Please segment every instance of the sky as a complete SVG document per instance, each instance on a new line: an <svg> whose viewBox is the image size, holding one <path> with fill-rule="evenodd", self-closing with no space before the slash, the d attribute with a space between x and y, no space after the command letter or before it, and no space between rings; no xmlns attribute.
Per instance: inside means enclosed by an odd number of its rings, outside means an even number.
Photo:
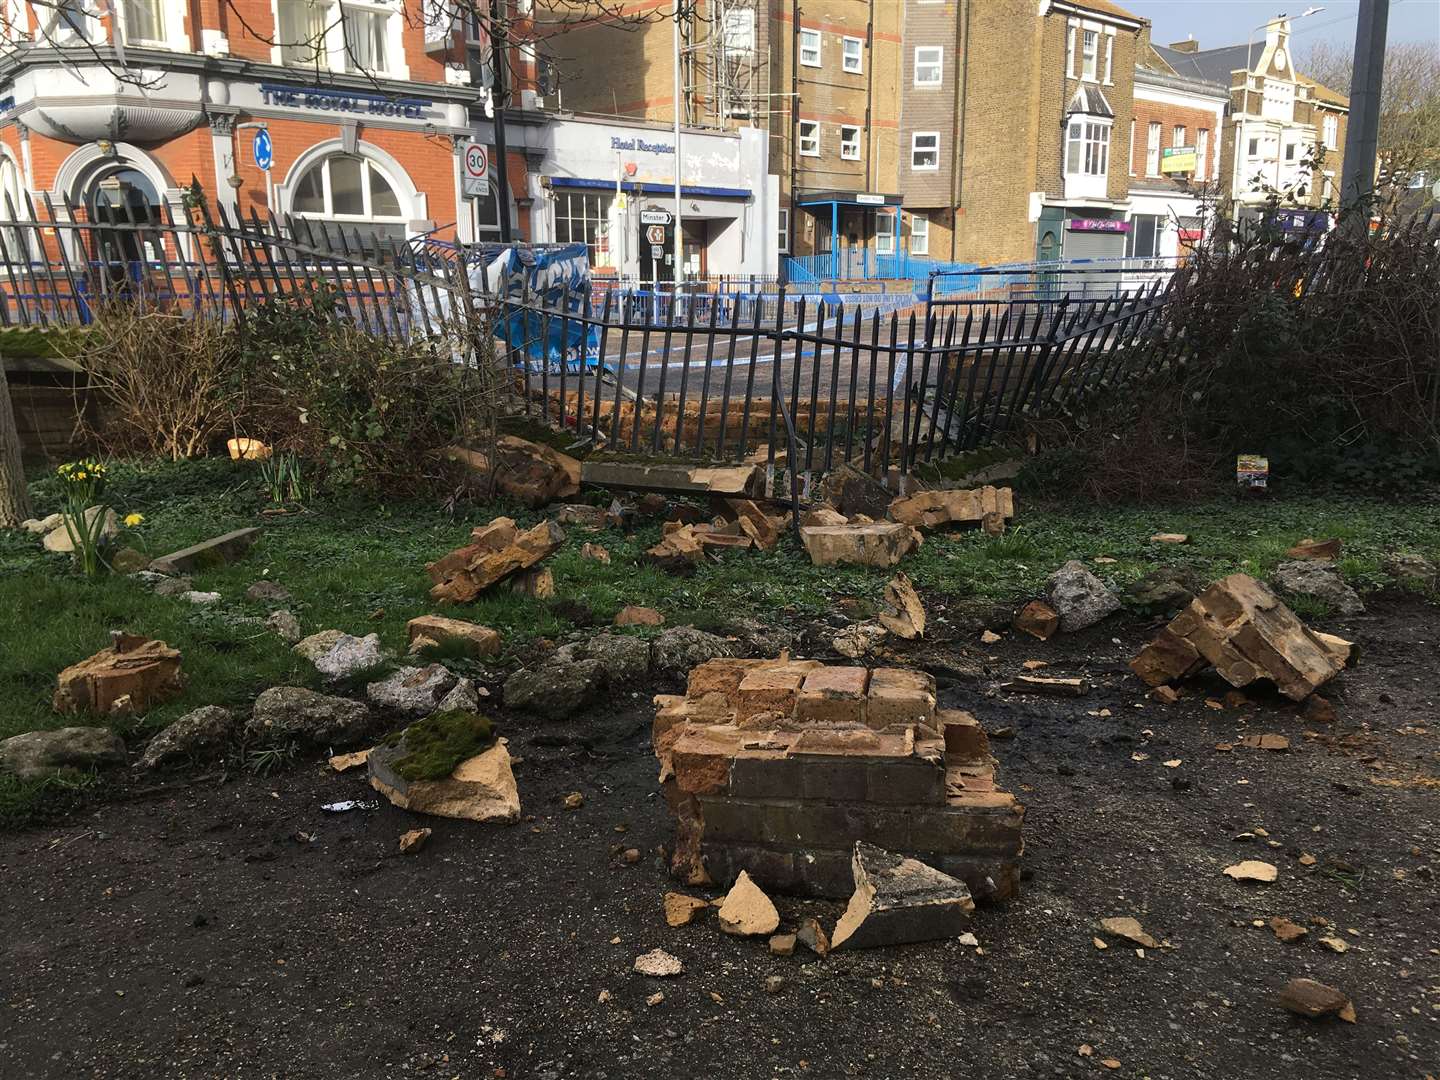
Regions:
<svg viewBox="0 0 1440 1080"><path fill-rule="evenodd" d="M1299 51L1318 39L1353 47L1359 0L1118 0L1128 10L1153 22L1152 41L1163 45L1195 36L1203 49L1245 43L1255 29L1280 12L1288 12L1292 20L1292 35ZM1387 38L1391 42L1411 41L1430 42L1440 49L1440 0L1391 0ZM1303 19L1295 17L1311 6L1324 7L1323 11Z"/></svg>

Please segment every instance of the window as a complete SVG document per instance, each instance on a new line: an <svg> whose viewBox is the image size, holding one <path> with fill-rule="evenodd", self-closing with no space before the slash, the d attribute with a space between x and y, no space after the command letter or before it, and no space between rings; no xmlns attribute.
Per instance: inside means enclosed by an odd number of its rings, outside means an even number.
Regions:
<svg viewBox="0 0 1440 1080"><path fill-rule="evenodd" d="M1195 174L1196 178L1203 181L1207 174L1207 163L1209 143L1209 130L1205 128L1197 129L1196 142L1197 166Z"/></svg>
<svg viewBox="0 0 1440 1080"><path fill-rule="evenodd" d="M817 121L800 120L798 124L799 155L804 156L818 157L820 153L820 127Z"/></svg>
<svg viewBox="0 0 1440 1080"><path fill-rule="evenodd" d="M164 44L166 40L163 0L124 0L123 9L126 42L132 44Z"/></svg>
<svg viewBox="0 0 1440 1080"><path fill-rule="evenodd" d="M895 251L895 212L891 210L876 211L875 224L875 251L877 255L893 255Z"/></svg>
<svg viewBox="0 0 1440 1080"><path fill-rule="evenodd" d="M47 35L57 43L62 44L72 41L89 39L89 18L86 13L84 0L54 0L54 5L47 17L42 6L35 9L36 18L43 24L43 28L36 31L37 40Z"/></svg>
<svg viewBox="0 0 1440 1080"><path fill-rule="evenodd" d="M863 73L863 52L864 42L860 37L842 37L842 66L844 71L850 73Z"/></svg>
<svg viewBox="0 0 1440 1080"><path fill-rule="evenodd" d="M910 243L909 250L911 255L928 255L929 219L923 215L912 215L910 222Z"/></svg>
<svg viewBox="0 0 1440 1080"><path fill-rule="evenodd" d="M1163 230L1163 217L1159 215L1151 215L1135 214L1131 220L1131 229L1126 238L1126 256L1138 258L1152 258L1160 255L1159 240Z"/></svg>
<svg viewBox="0 0 1440 1080"><path fill-rule="evenodd" d="M1147 133L1146 176L1160 176L1160 169L1162 126L1159 122L1149 122Z"/></svg>
<svg viewBox="0 0 1440 1080"><path fill-rule="evenodd" d="M1259 139L1251 137L1248 141L1248 156L1252 158L1258 156L1259 152Z"/></svg>
<svg viewBox="0 0 1440 1080"><path fill-rule="evenodd" d="M1069 123L1068 130L1065 171L1067 175L1104 177L1108 170L1108 149L1110 125L1106 123L1076 119Z"/></svg>
<svg viewBox="0 0 1440 1080"><path fill-rule="evenodd" d="M303 66L324 69L329 67L325 38L326 24L326 6L311 0L280 0L278 5L281 63L290 66Z"/></svg>
<svg viewBox="0 0 1440 1080"><path fill-rule="evenodd" d="M916 47L914 51L914 86L938 86L942 84L943 54L943 47Z"/></svg>
<svg viewBox="0 0 1440 1080"><path fill-rule="evenodd" d="M728 54L747 53L753 52L755 45L755 12L750 9L731 9L724 12L721 32L724 51Z"/></svg>
<svg viewBox="0 0 1440 1080"><path fill-rule="evenodd" d="M1333 174L1327 173L1322 178L1322 198L1324 202L1328 203L1333 199L1334 189Z"/></svg>
<svg viewBox="0 0 1440 1080"><path fill-rule="evenodd" d="M1105 56L1105 76L1104 80L1107 85L1112 83L1114 34L1107 34L1105 40L1106 45Z"/></svg>
<svg viewBox="0 0 1440 1080"><path fill-rule="evenodd" d="M841 136L840 153L841 158L845 160L860 160L860 128L856 126L841 126L840 131Z"/></svg>
<svg viewBox="0 0 1440 1080"><path fill-rule="evenodd" d="M334 221L337 233L342 227L346 238L358 232L365 248L377 247L390 241L404 239L407 214L403 211L399 197L389 178L368 160L348 155L333 155L311 166L296 183L291 198L292 211L302 219L323 222Z"/></svg>
<svg viewBox="0 0 1440 1080"><path fill-rule="evenodd" d="M912 136L912 158L911 169L917 171L925 171L938 170L938 148L939 132L914 132Z"/></svg>
<svg viewBox="0 0 1440 1080"><path fill-rule="evenodd" d="M1067 78L1073 78L1075 73L1076 26L1072 25L1068 27L1067 40L1066 67L1065 72Z"/></svg>
<svg viewBox="0 0 1440 1080"><path fill-rule="evenodd" d="M612 266L610 243L610 213L614 195L610 192L561 191L555 197L555 236L558 243L582 243L588 246L592 266Z"/></svg>
<svg viewBox="0 0 1440 1080"><path fill-rule="evenodd" d="M1082 40L1082 78L1092 80L1097 78L1099 36L1097 31L1084 30Z"/></svg>
<svg viewBox="0 0 1440 1080"><path fill-rule="evenodd" d="M778 222L777 251L782 254L789 253L789 232L790 212L788 208L779 208L778 213Z"/></svg>
<svg viewBox="0 0 1440 1080"><path fill-rule="evenodd" d="M1284 158L1285 162L1293 162L1297 156L1297 144L1293 143L1288 143L1285 145Z"/></svg>
<svg viewBox="0 0 1440 1080"><path fill-rule="evenodd" d="M1134 159L1136 126L1136 120L1132 117L1130 125L1130 132L1129 151L1128 155L1129 161L1129 175L1135 176L1135 163Z"/></svg>
<svg viewBox="0 0 1440 1080"><path fill-rule="evenodd" d="M475 228L475 234L478 239L497 239L500 228L498 193L494 185L489 185L484 196L467 200L471 205L472 220Z"/></svg>
<svg viewBox="0 0 1440 1080"><path fill-rule="evenodd" d="M369 72L384 72L390 70L387 61L387 48L389 12L344 4L341 9L346 53L346 68L352 70L356 68Z"/></svg>
<svg viewBox="0 0 1440 1080"><path fill-rule="evenodd" d="M1338 117L1331 115L1325 115L1322 120L1323 142L1324 147L1331 150L1338 149Z"/></svg>
<svg viewBox="0 0 1440 1080"><path fill-rule="evenodd" d="M802 29L800 30L799 53L800 65L815 67L821 67L821 35L818 30Z"/></svg>
<svg viewBox="0 0 1440 1080"><path fill-rule="evenodd" d="M1181 147L1186 145L1187 128L1181 124L1174 127L1172 134L1172 147Z"/></svg>

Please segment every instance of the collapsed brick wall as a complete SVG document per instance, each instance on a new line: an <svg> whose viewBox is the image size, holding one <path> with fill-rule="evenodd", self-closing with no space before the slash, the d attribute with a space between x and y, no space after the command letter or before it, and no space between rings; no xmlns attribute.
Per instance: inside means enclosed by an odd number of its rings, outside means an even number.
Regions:
<svg viewBox="0 0 1440 1080"><path fill-rule="evenodd" d="M965 882L977 900L1004 900L1017 892L1024 807L997 787L986 735L973 716L960 710L937 710L933 679L909 670L836 667L784 658L772 661L717 658L691 671L685 696L659 695L653 735L665 797L678 822L671 870L692 884L729 883L742 869L768 890L844 898L853 892L851 860L856 840L916 858Z"/></svg>

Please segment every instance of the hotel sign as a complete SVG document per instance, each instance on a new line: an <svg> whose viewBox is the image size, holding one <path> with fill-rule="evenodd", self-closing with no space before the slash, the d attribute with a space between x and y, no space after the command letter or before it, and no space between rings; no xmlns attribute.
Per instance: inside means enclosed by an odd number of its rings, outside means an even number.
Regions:
<svg viewBox="0 0 1440 1080"><path fill-rule="evenodd" d="M262 102L267 106L314 111L350 113L374 117L390 117L412 119L423 119L430 115L433 101L424 99L398 98L354 91L291 87L273 84L260 84Z"/></svg>

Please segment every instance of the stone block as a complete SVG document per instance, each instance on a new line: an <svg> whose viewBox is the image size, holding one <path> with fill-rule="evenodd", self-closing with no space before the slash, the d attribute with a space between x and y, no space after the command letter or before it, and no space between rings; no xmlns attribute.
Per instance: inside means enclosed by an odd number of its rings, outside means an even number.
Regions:
<svg viewBox="0 0 1440 1080"><path fill-rule="evenodd" d="M181 653L162 641L116 632L112 636L112 645L61 671L57 679L58 687L53 699L53 708L60 713L83 712L107 715L118 708L140 715L181 693L186 683L181 668Z"/></svg>
<svg viewBox="0 0 1440 1080"><path fill-rule="evenodd" d="M928 761L917 756L903 759L871 759L866 764L866 801L872 804L889 805L942 805L946 796L946 771L937 763Z"/></svg>
<svg viewBox="0 0 1440 1080"><path fill-rule="evenodd" d="M866 722L871 728L882 729L890 725L918 723L927 727L932 725L935 717L936 696L933 678L925 673L899 669L880 668L872 671L867 695Z"/></svg>
<svg viewBox="0 0 1440 1080"><path fill-rule="evenodd" d="M694 698L710 692L722 693L726 698L733 699L746 674L766 662L762 660L725 657L720 657L706 661L691 669L687 681L687 697Z"/></svg>
<svg viewBox="0 0 1440 1080"><path fill-rule="evenodd" d="M690 795L711 794L728 790L731 760L740 746L740 733L735 729L716 725L708 726L687 725L673 745L671 752L671 764L679 790Z"/></svg>
<svg viewBox="0 0 1440 1080"><path fill-rule="evenodd" d="M789 756L785 749L774 750L742 749L733 758L730 779L730 790L736 797L762 799L781 799L798 797L802 790L802 760Z"/></svg>
<svg viewBox="0 0 1440 1080"><path fill-rule="evenodd" d="M987 516L998 518L1003 528L1003 521L1014 516L1012 489L985 486L974 489L942 489L925 491L895 499L889 504L888 515L894 521L924 528L930 528L951 524L981 524Z"/></svg>
<svg viewBox="0 0 1440 1080"><path fill-rule="evenodd" d="M921 862L859 841L855 846L852 867L855 889L846 911L838 922L832 940L832 949L877 947L956 937L968 927L975 904L965 883Z"/></svg>
<svg viewBox="0 0 1440 1080"><path fill-rule="evenodd" d="M953 764L989 761L988 737L977 719L971 713L961 710L940 710L937 717L944 742L944 756L947 764Z"/></svg>
<svg viewBox="0 0 1440 1080"><path fill-rule="evenodd" d="M795 717L797 721L816 724L866 723L866 692L869 672L864 668L822 667L807 674L796 700Z"/></svg>
<svg viewBox="0 0 1440 1080"><path fill-rule="evenodd" d="M151 561L149 568L153 571L171 575L192 573L199 570L226 565L242 557L259 538L262 530L258 526L233 531Z"/></svg>
<svg viewBox="0 0 1440 1080"><path fill-rule="evenodd" d="M457 645L463 647L466 654L475 658L498 655L503 647L500 634L491 628L470 622L434 615L426 615L409 620L406 627L408 641L413 642L420 638L427 638L440 645Z"/></svg>
<svg viewBox="0 0 1440 1080"><path fill-rule="evenodd" d="M759 667L750 671L742 678L735 695L735 720L738 725L759 713L777 713L787 718L794 713L796 697L805 678L804 673L784 668Z"/></svg>
<svg viewBox="0 0 1440 1080"><path fill-rule="evenodd" d="M916 546L916 538L912 527L898 522L873 522L875 523L801 527L800 532L802 542L814 565L858 564L879 567L893 566Z"/></svg>

